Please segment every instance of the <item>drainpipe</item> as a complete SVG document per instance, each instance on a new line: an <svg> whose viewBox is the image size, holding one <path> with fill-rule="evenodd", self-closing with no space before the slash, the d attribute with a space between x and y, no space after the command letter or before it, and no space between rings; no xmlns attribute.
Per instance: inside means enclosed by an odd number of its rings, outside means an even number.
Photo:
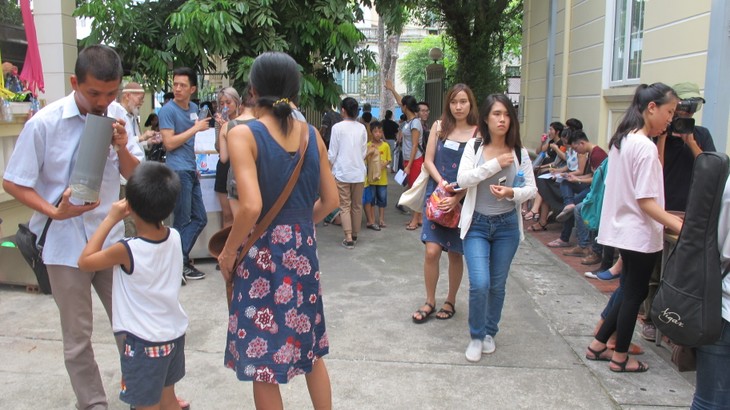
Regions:
<svg viewBox="0 0 730 410"><path fill-rule="evenodd" d="M569 70L570 48L571 32L572 10L572 0L565 0L563 45L562 64L563 69L561 75L560 111L560 117L564 118L568 118L567 110L568 94L568 82Z"/></svg>
<svg viewBox="0 0 730 410"><path fill-rule="evenodd" d="M547 62L545 105L545 118L543 131L548 130L549 125L553 117L554 79L555 65L554 61L555 57L555 42L556 32L557 8L557 4L558 0L550 0L550 14L548 20Z"/></svg>

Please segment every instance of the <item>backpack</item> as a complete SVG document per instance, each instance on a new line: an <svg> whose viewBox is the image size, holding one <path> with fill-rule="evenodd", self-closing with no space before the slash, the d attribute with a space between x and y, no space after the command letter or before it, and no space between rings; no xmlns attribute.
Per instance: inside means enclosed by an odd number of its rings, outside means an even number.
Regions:
<svg viewBox="0 0 730 410"><path fill-rule="evenodd" d="M333 110L326 112L323 117L321 124L323 129L322 138L328 148L330 143L332 126L339 122L343 120L341 114Z"/></svg>
<svg viewBox="0 0 730 410"><path fill-rule="evenodd" d="M581 214L584 221L590 230L597 231L599 227L603 199L605 188L605 177L607 173L608 163L608 158L606 158L594 172L593 175L590 190L582 202Z"/></svg>
<svg viewBox="0 0 730 410"><path fill-rule="evenodd" d="M699 346L715 342L720 336L722 328L721 308L722 304L722 279L728 272L722 273L718 243L718 224L724 190L728 175L728 157L725 153L703 152L695 159L684 222L676 244L671 250L664 264L662 278L650 311L652 321L660 331L676 344L687 346Z"/></svg>

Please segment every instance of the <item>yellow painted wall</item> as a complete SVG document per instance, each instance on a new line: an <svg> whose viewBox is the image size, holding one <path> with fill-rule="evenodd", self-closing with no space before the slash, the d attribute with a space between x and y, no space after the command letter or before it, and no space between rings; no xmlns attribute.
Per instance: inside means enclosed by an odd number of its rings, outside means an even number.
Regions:
<svg viewBox="0 0 730 410"><path fill-rule="evenodd" d="M603 88L610 67L604 67L605 53L611 50L605 47L607 2L612 5L614 0L559 0L557 10L554 67L554 80L553 117L550 121L564 121L571 116L580 119L589 138L605 148L619 119L630 102L635 86ZM707 60L707 50L711 0L686 1L682 0L647 1L645 7L641 81L648 83L659 81L672 85L679 82L690 81L698 84L702 93ZM544 132L547 60L547 42L550 0L525 0L525 23L523 33L522 93L524 97L523 118L521 125L523 140L528 148L536 147L539 136ZM569 18L567 27L568 37L564 38L566 14ZM701 111L695 117L701 124Z"/></svg>

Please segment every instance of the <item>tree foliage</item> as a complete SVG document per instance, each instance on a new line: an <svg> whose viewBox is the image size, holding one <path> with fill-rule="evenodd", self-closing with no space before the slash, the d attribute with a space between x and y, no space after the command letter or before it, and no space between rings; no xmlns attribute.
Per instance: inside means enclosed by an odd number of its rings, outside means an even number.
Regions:
<svg viewBox="0 0 730 410"><path fill-rule="evenodd" d="M412 95L419 101L425 99L425 68L433 62L429 57L429 52L432 48L437 47L442 49L444 57L439 63L444 65L446 72L445 84L448 89L454 82L456 60L457 58L454 49L446 39L442 36L428 36L416 43L411 43L406 46L407 53L402 59L400 69L400 77L407 87L406 93Z"/></svg>
<svg viewBox="0 0 730 410"><path fill-rule="evenodd" d="M523 0L419 0L418 4L420 20L426 25L443 26L456 51L457 59L454 81L468 84L480 100L490 93L505 91L505 80L501 65L509 56L517 54L521 41L521 29Z"/></svg>
<svg viewBox="0 0 730 410"><path fill-rule="evenodd" d="M357 46L365 37L353 24L363 16L355 0L342 1L338 0L176 0L135 2L131 0L90 0L80 4L74 16L93 18L91 35L82 41L82 45L104 43L115 47L134 76L157 88L165 88L170 68L189 65L201 72L216 69L213 56L228 61L228 73L238 87L245 82L253 59L263 51L286 51L300 64L303 76L300 105L320 108L337 102L341 91L334 79L334 73L341 71L364 71L375 66L373 52Z"/></svg>

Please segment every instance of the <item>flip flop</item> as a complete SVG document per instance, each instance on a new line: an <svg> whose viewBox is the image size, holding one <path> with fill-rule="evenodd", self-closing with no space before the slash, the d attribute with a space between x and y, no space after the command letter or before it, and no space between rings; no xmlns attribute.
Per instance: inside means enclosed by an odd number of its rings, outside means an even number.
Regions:
<svg viewBox="0 0 730 410"><path fill-rule="evenodd" d="M569 247L571 246L569 242L565 242L558 238L558 239L552 241L547 244L548 247L555 248L564 248Z"/></svg>
<svg viewBox="0 0 730 410"><path fill-rule="evenodd" d="M412 231L418 229L418 226L417 225L415 226L409 224L406 226L406 230Z"/></svg>

